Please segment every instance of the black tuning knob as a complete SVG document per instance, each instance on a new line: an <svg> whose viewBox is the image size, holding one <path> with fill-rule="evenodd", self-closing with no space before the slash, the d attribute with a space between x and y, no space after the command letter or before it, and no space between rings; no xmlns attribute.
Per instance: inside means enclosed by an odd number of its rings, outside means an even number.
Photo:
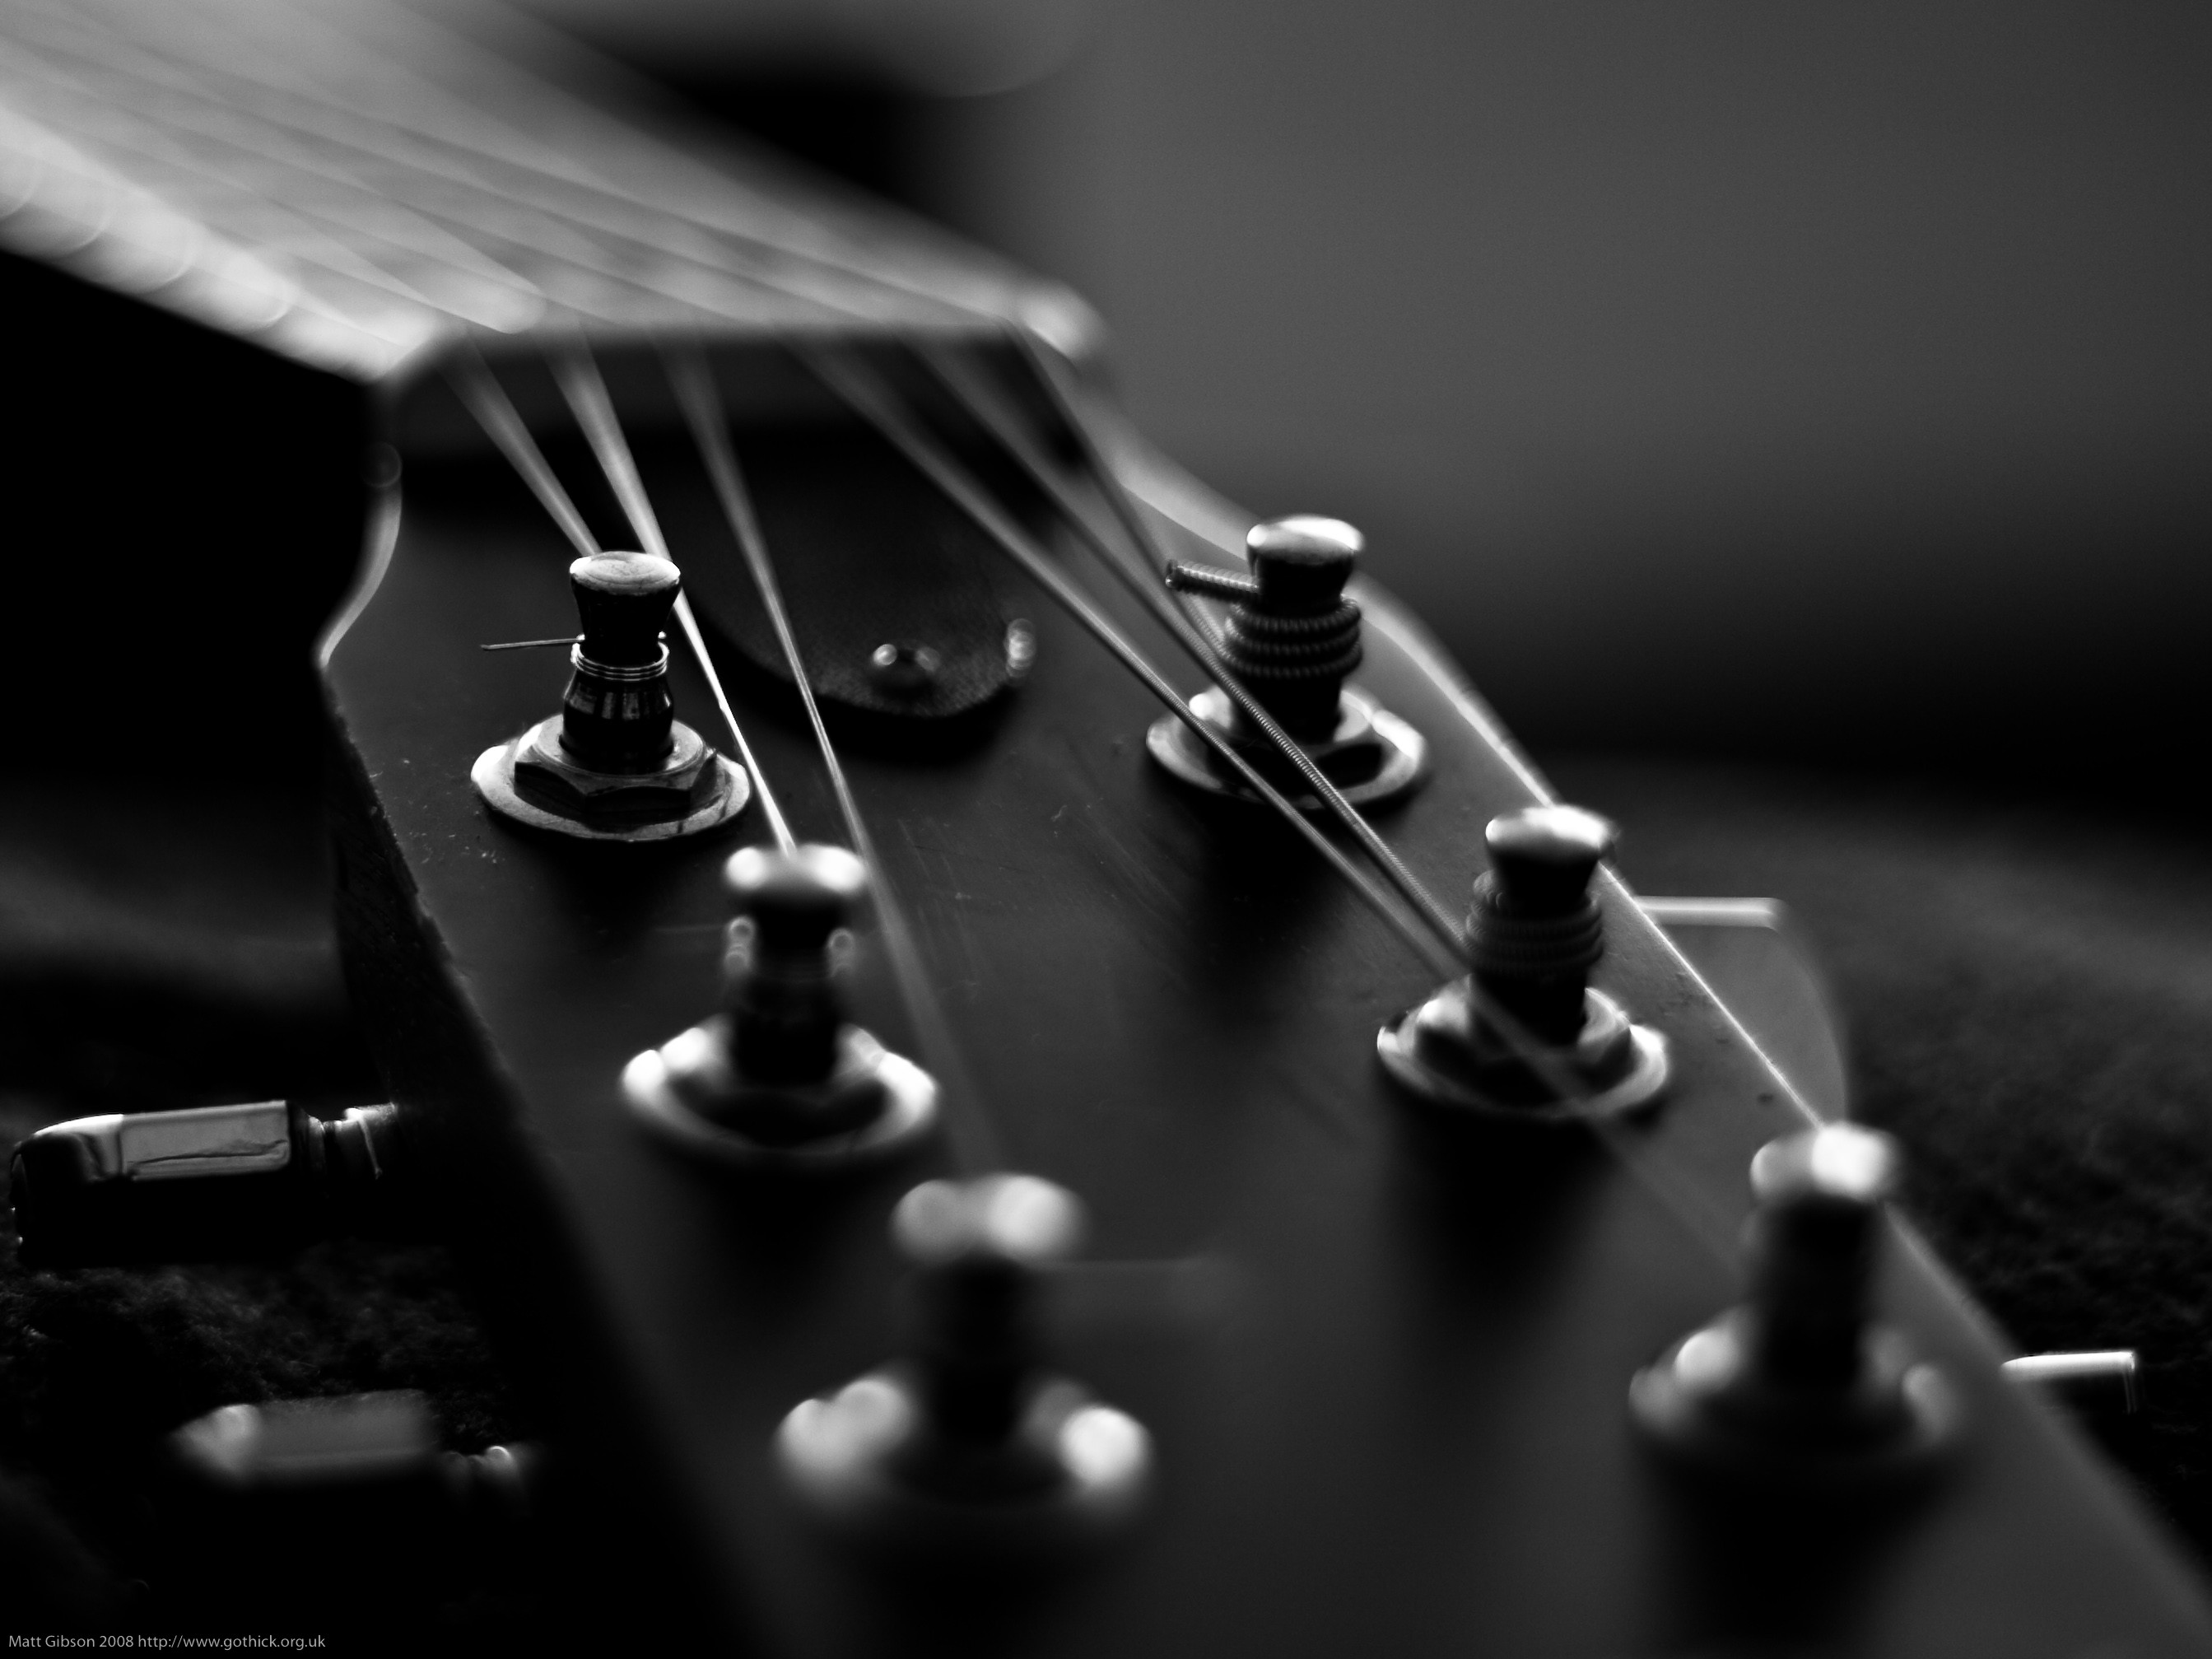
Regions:
<svg viewBox="0 0 2212 1659"><path fill-rule="evenodd" d="M1357 528L1341 520L1313 515L1296 515L1259 524L1247 533L1246 544L1257 587L1257 611L1270 617L1310 617L1331 614L1342 601L1342 592L1365 544Z"/></svg>
<svg viewBox="0 0 2212 1659"><path fill-rule="evenodd" d="M667 557L637 552L605 551L575 559L568 568L569 580L579 613L584 654L598 662L624 666L641 666L653 664L663 655L662 633L681 588L681 572Z"/></svg>
<svg viewBox="0 0 2212 1659"><path fill-rule="evenodd" d="M1618 839L1614 825L1595 813L1566 805L1527 807L1491 820L1484 835L1490 867L1476 878L1465 934L1471 972L1382 1029L1377 1052L1392 1077L1418 1099L1453 1111L1528 1122L1589 1119L1647 1106L1657 1098L1669 1072L1665 1038L1633 1021L1615 1000L1588 983L1605 950L1604 916L1591 888L1595 873Z"/></svg>
<svg viewBox="0 0 2212 1659"><path fill-rule="evenodd" d="M1752 1287L1747 1302L1682 1340L1635 1377L1630 1400L1638 1424L1655 1446L1699 1468L1730 1477L1846 1487L1881 1483L1923 1471L1955 1434L1960 1413L1955 1393L1936 1367L1916 1359L1906 1337L1871 1317L1871 1291L1884 1231L1882 1207L1897 1184L1898 1149L1886 1135L1841 1123L1770 1143L1753 1159L1751 1179L1758 1205L1748 1231Z"/></svg>
<svg viewBox="0 0 2212 1659"><path fill-rule="evenodd" d="M732 1053L741 1077L769 1084L808 1084L826 1081L836 1066L839 1033L845 1024L836 943L866 889L866 868L854 854L834 847L813 845L783 853L749 848L734 854L725 866L724 882L739 921L725 962L726 1006L731 1020Z"/></svg>
<svg viewBox="0 0 2212 1659"><path fill-rule="evenodd" d="M1039 1370L1033 1307L1039 1271L1071 1255L1084 1231L1080 1208L1066 1189L1032 1177L1007 1176L964 1182L932 1182L909 1193L893 1215L893 1239L915 1268L918 1325L915 1354L924 1409L936 1441L959 1455L1012 1443Z"/></svg>
<svg viewBox="0 0 2212 1659"><path fill-rule="evenodd" d="M927 1183L907 1194L893 1216L893 1241L914 1267L916 1327L911 1357L794 1407L778 1432L778 1456L796 1495L824 1519L878 1540L917 1548L1019 1554L1099 1540L1135 1514L1150 1479L1150 1438L1139 1423L1043 1365L1033 1311L1042 1273L1073 1251L1082 1234L1081 1208L1066 1190L1034 1176L1002 1175Z"/></svg>
<svg viewBox="0 0 2212 1659"><path fill-rule="evenodd" d="M1596 867L1612 851L1618 836L1613 824L1595 813L1566 805L1530 807L1492 820L1485 832L1491 867L1476 879L1467 930L1470 958L1475 979L1541 1041L1555 1044L1571 1042L1583 1028L1587 975L1604 953L1603 920L1589 890Z"/></svg>
<svg viewBox="0 0 2212 1659"><path fill-rule="evenodd" d="M623 1074L625 1093L644 1122L690 1152L739 1165L832 1169L879 1158L917 1141L935 1121L936 1086L927 1074L849 1020L842 988L850 937L846 930L866 890L866 866L852 853L817 844L785 851L747 848L724 866L724 884L735 914L723 963L722 1012L634 1059Z"/></svg>
<svg viewBox="0 0 2212 1659"><path fill-rule="evenodd" d="M604 552L575 559L568 572L583 635L572 653L572 676L563 698L562 742L578 763L607 774L650 771L668 756L672 744L673 702L668 683L669 651L659 637L682 586L678 566L666 558L636 553Z"/></svg>
<svg viewBox="0 0 2212 1659"><path fill-rule="evenodd" d="M571 672L558 714L478 757L471 778L492 808L520 822L586 839L638 841L700 833L736 816L750 795L750 781L736 763L715 752L695 730L674 718L667 647L661 637L683 589L680 570L666 556L608 550L576 559L568 571L582 633L570 650Z"/></svg>
<svg viewBox="0 0 2212 1659"><path fill-rule="evenodd" d="M1750 1315L1753 1365L1760 1374L1784 1386L1848 1389L1860 1373L1882 1206L1894 1194L1899 1169L1896 1146L1887 1137L1848 1126L1775 1141L1762 1148L1751 1164L1752 1187L1759 1206L1752 1224Z"/></svg>

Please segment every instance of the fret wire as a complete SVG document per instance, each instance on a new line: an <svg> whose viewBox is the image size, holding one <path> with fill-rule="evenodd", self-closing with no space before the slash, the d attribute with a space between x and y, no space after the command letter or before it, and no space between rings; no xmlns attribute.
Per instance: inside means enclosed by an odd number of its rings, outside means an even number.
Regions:
<svg viewBox="0 0 2212 1659"><path fill-rule="evenodd" d="M1179 720L1222 756L1416 953L1448 975L1463 975L1467 964L1455 929L1449 948L1441 951L1430 936L1399 914L1384 893L1206 724L1125 639L1052 568L966 473L900 416L875 376L848 380L840 374L843 364L820 349L793 343L791 349L830 389L871 422L1153 692ZM1503 1036L1554 1087L1571 1095L1575 1082L1514 1019L1469 981L1469 989L1479 1007L1495 1018ZM1639 1170L1639 1179L1696 1234L1707 1231L1681 1212L1679 1196L1661 1190L1650 1172ZM892 928L886 928L886 945L894 954L894 971L920 985L919 960L892 945ZM909 1002L921 1028L934 1002L925 994ZM1071 421L1087 451L1093 441L1088 428ZM917 1030L926 1042L943 1034L941 1024L937 1033ZM1101 477L1120 481L1101 460ZM862 845L855 845L866 861L874 863ZM1433 927L1433 918L1425 912L1420 920Z"/></svg>
<svg viewBox="0 0 2212 1659"><path fill-rule="evenodd" d="M580 332L546 349L557 382L632 526L649 553L668 559L669 550L596 362ZM687 594L679 593L672 611L746 770L751 775L760 804L779 849L791 852L798 843L744 736L716 672Z"/></svg>
<svg viewBox="0 0 2212 1659"><path fill-rule="evenodd" d="M778 579L729 434L725 409L703 354L695 346L679 352L662 351L663 362L726 519L754 580L806 713L854 851L872 872L872 894L879 930L925 1059L939 1079L947 1107L946 1124L960 1162L969 1170L992 1170L1005 1164L1000 1144L930 984L918 946L898 905L828 731L805 666Z"/></svg>
<svg viewBox="0 0 2212 1659"><path fill-rule="evenodd" d="M872 372L842 353L794 341L791 349L824 384L884 436L1198 737L1205 742L1345 879L1381 918L1430 964L1449 974L1464 969L1459 951L1442 950L1424 928L1402 915L1384 891L1320 832L1190 707L1142 653L1057 569L963 468L896 406L889 390Z"/></svg>
<svg viewBox="0 0 2212 1659"><path fill-rule="evenodd" d="M1131 568L1121 548L1103 534L1033 441L968 363L941 345L922 345L917 352L965 410L1012 456L1105 566L1233 701L1249 720L1297 769L1320 801L1350 831L1400 895L1455 953L1465 950L1462 928L1299 744L1291 738L1222 659L1216 646L1191 624L1192 607L1180 606L1158 585ZM1075 434L1087 466L1134 546L1151 556L1156 574L1167 562L1103 460L1073 395L1044 362L1034 342L1017 334L1061 417Z"/></svg>

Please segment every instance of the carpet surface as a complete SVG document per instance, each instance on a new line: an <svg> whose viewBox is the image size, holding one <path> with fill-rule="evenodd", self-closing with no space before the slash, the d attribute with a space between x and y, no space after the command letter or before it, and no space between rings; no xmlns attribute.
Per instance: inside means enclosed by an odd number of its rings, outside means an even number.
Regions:
<svg viewBox="0 0 2212 1659"><path fill-rule="evenodd" d="M1616 817L1625 831L1619 866L1645 894L1771 896L1786 901L1824 969L1845 1024L1855 1117L1896 1133L1910 1152L1905 1208L2021 1352L2133 1346L2145 1364L2146 1412L2100 1430L2106 1448L2204 1561L2212 1562L2212 834L2168 809L1972 791L1911 781L1568 754L1544 758L1562 794Z"/></svg>
<svg viewBox="0 0 2212 1659"><path fill-rule="evenodd" d="M2212 1558L2212 839L2185 821L2118 802L2088 806L1891 780L1585 755L1541 757L1564 793L1621 820L1623 872L1644 893L1776 896L1790 903L1825 968L1847 1024L1857 1116L1897 1133L1911 1153L1907 1206L1954 1267L2022 1350L2136 1346L2148 1365L2148 1413L2100 1431L2108 1451L2203 1559ZM327 920L327 877L311 781L169 791L156 829L112 790L79 779L0 781L0 1135L80 1113L286 1095L328 1109L377 1097L375 1073L351 1026ZM436 1248L329 1243L285 1263L27 1273L0 1242L0 1598L27 1610L143 1607L152 1539L139 1493L149 1445L182 1420L227 1402L410 1387L429 1395L449 1445L465 1451L530 1431L447 1257ZM526 1589L460 1585L410 1613L417 1638L481 1649L532 1627Z"/></svg>

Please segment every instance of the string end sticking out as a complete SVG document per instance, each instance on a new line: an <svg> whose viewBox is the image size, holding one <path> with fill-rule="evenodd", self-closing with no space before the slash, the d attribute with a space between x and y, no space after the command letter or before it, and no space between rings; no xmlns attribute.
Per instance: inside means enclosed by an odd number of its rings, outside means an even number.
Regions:
<svg viewBox="0 0 2212 1659"><path fill-rule="evenodd" d="M691 728L674 719L663 629L671 612L689 618L679 573L655 538L645 556L603 550L493 373L471 344L449 361L446 368L455 392L579 553L568 573L584 629L569 645L573 672L561 711L513 739L484 750L471 769L471 781L489 806L512 820L584 840L629 842L669 839L717 829L743 811L759 773L738 733L744 767L716 753ZM562 642L536 640L484 647L488 650L529 648ZM720 685L702 650L700 664L720 703ZM763 787L763 805L780 824Z"/></svg>
<svg viewBox="0 0 2212 1659"><path fill-rule="evenodd" d="M669 549L603 380L587 343L580 335L568 343L549 348L555 379L633 527L648 553L666 560ZM788 853L798 844L731 706L689 599L678 592L672 614L704 680L742 765L756 784L762 810L778 848Z"/></svg>

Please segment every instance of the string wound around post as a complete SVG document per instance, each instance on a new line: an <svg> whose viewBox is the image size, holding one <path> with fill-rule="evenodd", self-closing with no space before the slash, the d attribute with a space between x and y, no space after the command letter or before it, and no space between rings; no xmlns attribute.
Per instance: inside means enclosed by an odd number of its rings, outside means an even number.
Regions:
<svg viewBox="0 0 2212 1659"><path fill-rule="evenodd" d="M1578 807L1545 805L1493 818L1485 833L1492 867L1476 881L1466 932L1472 971L1381 1029L1376 1051L1387 1072L1411 1097L1449 1115L1516 1123L1552 1124L1602 1119L1650 1107L1662 1092L1669 1073L1668 1046L1662 1033L1634 1023L1619 1002L1587 982L1604 949L1604 923L1589 887L1598 865L1612 850L1617 834L1609 821Z"/></svg>
<svg viewBox="0 0 2212 1659"><path fill-rule="evenodd" d="M560 712L477 757L471 778L489 806L514 820L582 839L631 842L667 839L701 833L726 823L742 811L752 793L748 775L674 715L663 629L681 590L681 574L672 561L651 554L611 551L580 556L568 568L583 632L569 653L572 671Z"/></svg>
<svg viewBox="0 0 2212 1659"><path fill-rule="evenodd" d="M1426 742L1412 726L1346 681L1364 659L1361 609L1342 592L1364 543L1358 530L1340 520L1302 515L1261 523L1246 537L1253 575L1176 561L1166 571L1168 584L1180 592L1225 601L1231 609L1216 641L1221 662L1247 693L1350 803L1371 806L1401 797L1419 782L1425 764ZM1288 757L1225 690L1217 685L1190 699L1192 710L1220 733L1252 767L1303 811L1321 811L1324 804ZM1179 720L1164 717L1149 730L1148 749L1159 765L1185 784L1237 799L1258 800L1243 780Z"/></svg>
<svg viewBox="0 0 2212 1659"><path fill-rule="evenodd" d="M877 1164L915 1148L935 1127L938 1088L930 1075L847 1018L842 988L850 944L847 926L866 887L865 866L842 848L809 844L787 852L745 848L727 860L723 878L735 913L724 966L723 1010L629 1062L621 1082L630 1109L647 1128L682 1152L727 1168L800 1174L831 1174Z"/></svg>

